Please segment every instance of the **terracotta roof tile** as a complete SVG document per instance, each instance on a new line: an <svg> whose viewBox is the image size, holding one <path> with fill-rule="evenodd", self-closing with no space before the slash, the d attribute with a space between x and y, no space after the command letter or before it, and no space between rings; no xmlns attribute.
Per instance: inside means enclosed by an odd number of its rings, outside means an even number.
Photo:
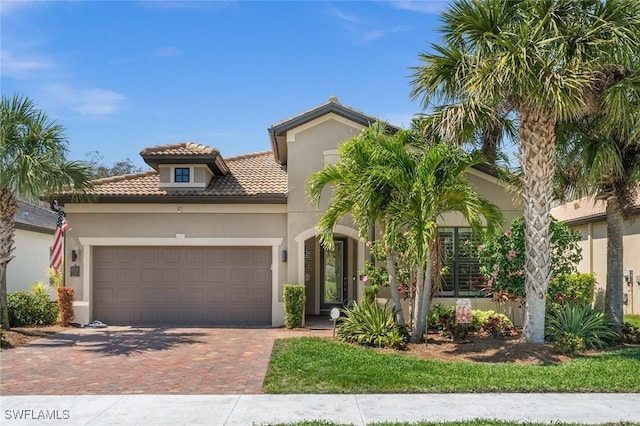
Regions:
<svg viewBox="0 0 640 426"><path fill-rule="evenodd" d="M217 149L204 145L188 142L182 142L182 143L163 145L156 146L143 149L140 154L144 156L173 156L184 155L189 156L203 154L219 153Z"/></svg>
<svg viewBox="0 0 640 426"><path fill-rule="evenodd" d="M131 196L222 196L247 196L272 195L287 195L287 173L280 165L276 163L270 150L236 157L231 157L225 160L231 172L224 176L215 176L208 187L203 190L189 189L167 191L159 188L159 174L155 171L150 171L128 175L106 178L95 181L92 194L98 196L126 197Z"/></svg>

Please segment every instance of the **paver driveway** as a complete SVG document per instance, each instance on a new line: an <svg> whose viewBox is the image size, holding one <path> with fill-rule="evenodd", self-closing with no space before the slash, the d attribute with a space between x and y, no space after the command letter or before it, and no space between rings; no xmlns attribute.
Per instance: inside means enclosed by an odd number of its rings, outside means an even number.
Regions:
<svg viewBox="0 0 640 426"><path fill-rule="evenodd" d="M289 331L282 329L244 329L228 328L112 327L104 329L74 329L31 342L17 348L0 352L0 395L25 395L30 394L51 395L98 394L250 394L261 393L261 388L274 341L277 337L308 335L331 335L331 330L311 331Z"/></svg>

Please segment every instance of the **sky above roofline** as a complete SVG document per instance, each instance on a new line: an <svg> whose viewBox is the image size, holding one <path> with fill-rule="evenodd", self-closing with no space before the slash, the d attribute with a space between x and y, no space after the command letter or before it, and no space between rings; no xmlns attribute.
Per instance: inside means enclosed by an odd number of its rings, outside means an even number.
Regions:
<svg viewBox="0 0 640 426"><path fill-rule="evenodd" d="M2 96L27 95L67 130L71 159L86 159L87 152L99 150L107 164L128 158L146 169L138 153L145 147L189 141L218 148L224 157L270 149L267 128L281 120L325 102L334 94L342 104L402 127L408 126L413 115L421 111L420 102L409 99L411 67L416 66L418 53L437 40L438 13L447 7L446 1L274 2L210 1L138 1L120 2L98 1L9 1L0 3L2 43L0 47Z"/></svg>

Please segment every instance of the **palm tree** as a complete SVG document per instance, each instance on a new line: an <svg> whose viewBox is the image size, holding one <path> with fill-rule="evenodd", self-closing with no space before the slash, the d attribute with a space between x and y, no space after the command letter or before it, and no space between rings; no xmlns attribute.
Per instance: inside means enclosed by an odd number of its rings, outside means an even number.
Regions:
<svg viewBox="0 0 640 426"><path fill-rule="evenodd" d="M394 252L386 237L386 222L387 212L394 188L390 183L389 173L396 169L392 165L410 138L409 133L401 131L393 135L388 134L386 123L376 122L363 130L361 134L345 142L337 148L341 159L334 165L328 165L323 169L311 175L307 180L306 191L312 203L319 205L324 188L331 184L332 192L328 206L318 223L318 231L321 243L329 249L333 244L333 226L342 218L350 212L362 238L367 238L369 232L375 224L379 225L385 246L385 255L391 295L394 306L397 310L396 321L401 324L405 323L404 315L401 309L400 298L397 286Z"/></svg>
<svg viewBox="0 0 640 426"><path fill-rule="evenodd" d="M411 334L411 342L418 343L422 341L426 326L426 320L432 295L435 256L438 242L438 219L446 212L459 212L475 230L481 229L483 218L489 229L494 230L502 225L502 215L498 207L479 197L466 178L466 173L469 167L484 162L480 156L467 154L450 143L443 142L433 145L427 144L424 150L406 154L414 158L412 166L403 170L408 173L401 179L395 181L401 184L396 188L394 200L389 209L389 228L393 235L401 234L409 241L410 255L417 270L416 275L417 279L415 304L416 322Z"/></svg>
<svg viewBox="0 0 640 426"><path fill-rule="evenodd" d="M550 276L550 210L553 199L554 155L556 142L555 131L556 122L584 114L588 90L597 78L599 68L606 61L625 65L631 62L640 40L640 2L633 0L521 0L457 0L442 15L443 44L431 46L433 53L420 53L421 66L415 68L412 95L422 98L425 108L434 99L470 111L480 110L495 111L505 107L516 113L519 121L519 156L524 177L523 188L526 250L525 257L526 313L523 337L526 341L542 343L544 339L545 298Z"/></svg>
<svg viewBox="0 0 640 426"><path fill-rule="evenodd" d="M2 97L0 104L0 282L0 304L2 328L9 329L9 323L6 300L6 267L13 257L14 244L15 216L18 198L30 200L70 188L76 191L86 190L89 186L90 170L82 163L65 160L67 151L63 128L50 120L44 112L36 108L30 99L18 96L10 98Z"/></svg>
<svg viewBox="0 0 640 426"><path fill-rule="evenodd" d="M623 261L624 247L623 243L624 227L623 217L634 205L640 190L640 114L640 72L637 68L633 71L617 68L610 68L603 71L602 84L593 95L597 103L593 108L593 112L586 117L559 126L559 140L562 156L558 154L558 188L569 193L569 197L573 198L595 194L595 199L604 200L606 204L607 238L607 269L605 299L605 313L612 319L616 332L621 330L623 319Z"/></svg>

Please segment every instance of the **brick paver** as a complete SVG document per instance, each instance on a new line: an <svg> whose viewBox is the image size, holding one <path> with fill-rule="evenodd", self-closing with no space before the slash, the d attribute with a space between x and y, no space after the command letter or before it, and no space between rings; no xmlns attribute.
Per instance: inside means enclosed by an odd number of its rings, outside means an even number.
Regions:
<svg viewBox="0 0 640 426"><path fill-rule="evenodd" d="M17 348L0 352L0 395L145 394L253 394L260 393L274 340L279 337L310 335L331 336L331 330L307 330L215 328L129 327L110 327L103 329L73 329L28 343Z"/></svg>

